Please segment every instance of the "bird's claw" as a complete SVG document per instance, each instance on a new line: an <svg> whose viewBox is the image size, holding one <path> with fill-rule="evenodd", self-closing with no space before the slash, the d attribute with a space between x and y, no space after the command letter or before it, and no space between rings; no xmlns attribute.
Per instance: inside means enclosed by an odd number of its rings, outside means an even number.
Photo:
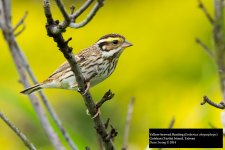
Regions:
<svg viewBox="0 0 225 150"><path fill-rule="evenodd" d="M97 108L97 111L92 118L93 119L94 119L99 115L101 114L100 108ZM90 115L89 110L88 112L88 108L86 111L87 115Z"/></svg>
<svg viewBox="0 0 225 150"><path fill-rule="evenodd" d="M90 82L87 82L86 87L86 88L83 93L83 90L82 90L78 88L77 91L83 95L85 95L88 91L90 87Z"/></svg>
<svg viewBox="0 0 225 150"><path fill-rule="evenodd" d="M95 115L91 118L94 119L101 114L100 109L101 108L97 108L97 113L96 111Z"/></svg>

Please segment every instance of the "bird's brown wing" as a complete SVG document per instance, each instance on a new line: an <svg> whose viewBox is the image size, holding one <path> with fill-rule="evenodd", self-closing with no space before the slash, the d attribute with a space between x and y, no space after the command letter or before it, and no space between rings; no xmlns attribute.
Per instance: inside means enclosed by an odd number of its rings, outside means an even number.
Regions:
<svg viewBox="0 0 225 150"><path fill-rule="evenodd" d="M60 64L59 68L56 68L58 69L54 71L49 77L50 78L51 78L57 74L63 72L63 71L68 69L69 67L70 69L70 66L68 62L67 61L65 62L61 65Z"/></svg>
<svg viewBox="0 0 225 150"><path fill-rule="evenodd" d="M56 70L50 75L48 79L43 82L47 82L57 79L65 73L69 71L71 71L71 69L69 64L67 61L65 62L56 69L58 70ZM91 55L93 53L97 53L97 51L95 45L94 45L90 47L86 49L85 49L82 51L77 55L75 55L75 59L78 64L83 64L81 63L85 62L86 58L88 58L90 54Z"/></svg>

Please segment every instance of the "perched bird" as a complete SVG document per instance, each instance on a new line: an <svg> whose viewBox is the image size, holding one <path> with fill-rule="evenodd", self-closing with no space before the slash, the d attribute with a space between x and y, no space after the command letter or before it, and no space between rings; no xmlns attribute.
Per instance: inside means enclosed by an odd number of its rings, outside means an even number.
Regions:
<svg viewBox="0 0 225 150"><path fill-rule="evenodd" d="M118 60L120 56L124 49L133 45L127 41L124 36L117 34L107 34L99 39L96 43L89 47L83 50L74 57L79 66L84 77L88 87L92 87L97 84L101 82L111 75L117 66ZM22 91L20 92L27 95L45 88L57 88L73 90L79 90L74 74L71 70L71 68L68 62L64 62L58 69L49 76L49 78L44 81Z"/></svg>

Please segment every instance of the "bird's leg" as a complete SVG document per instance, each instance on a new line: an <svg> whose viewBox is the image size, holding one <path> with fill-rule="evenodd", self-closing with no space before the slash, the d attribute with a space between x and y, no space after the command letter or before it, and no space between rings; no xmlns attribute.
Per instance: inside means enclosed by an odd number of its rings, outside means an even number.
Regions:
<svg viewBox="0 0 225 150"><path fill-rule="evenodd" d="M79 93L80 91L82 95L85 95L90 88L90 80L94 78L97 74L96 72L92 74L89 79L86 80L86 85L85 90L83 93L79 88L78 91Z"/></svg>
<svg viewBox="0 0 225 150"><path fill-rule="evenodd" d="M85 91L81 93L83 94L81 95L85 95L89 89L90 87L90 81L86 82L86 84Z"/></svg>
<svg viewBox="0 0 225 150"><path fill-rule="evenodd" d="M101 114L100 108L97 108L97 111L92 118L93 119L94 119L99 115ZM88 112L88 108L86 111L87 115L90 115L89 110Z"/></svg>
<svg viewBox="0 0 225 150"><path fill-rule="evenodd" d="M101 114L100 108L97 108L97 112L95 114L92 118L93 119L95 119L97 116Z"/></svg>

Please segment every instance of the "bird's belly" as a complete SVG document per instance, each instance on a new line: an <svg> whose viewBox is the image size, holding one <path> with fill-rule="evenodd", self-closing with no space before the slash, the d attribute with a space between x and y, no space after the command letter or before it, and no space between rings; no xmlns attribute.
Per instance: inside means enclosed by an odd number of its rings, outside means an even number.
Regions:
<svg viewBox="0 0 225 150"><path fill-rule="evenodd" d="M91 81L90 79L90 83L92 87L105 80L108 76L109 75L106 75L102 76L98 76L94 77Z"/></svg>
<svg viewBox="0 0 225 150"><path fill-rule="evenodd" d="M115 68L111 68L111 69L108 68L112 66L109 66L105 68L104 71L102 71L98 72L98 75L93 78L90 82L91 82L91 86L94 86L103 81L110 76L113 72Z"/></svg>
<svg viewBox="0 0 225 150"><path fill-rule="evenodd" d="M77 89L77 83L75 79L75 76L72 76L68 78L62 80L61 83L60 87L64 89Z"/></svg>

